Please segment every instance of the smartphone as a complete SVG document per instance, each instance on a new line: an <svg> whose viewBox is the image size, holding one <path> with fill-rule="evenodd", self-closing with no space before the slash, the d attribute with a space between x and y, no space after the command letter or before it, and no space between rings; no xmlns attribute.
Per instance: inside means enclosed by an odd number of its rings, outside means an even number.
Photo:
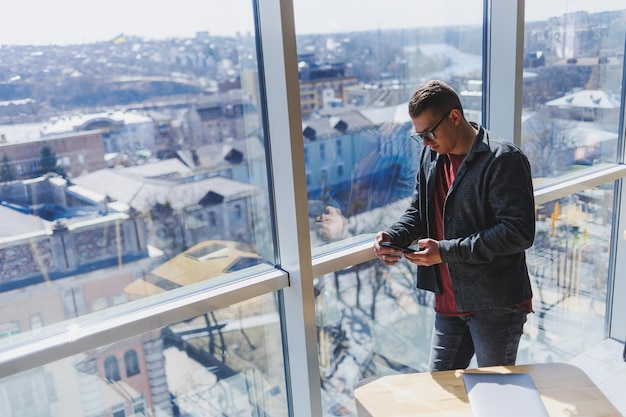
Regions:
<svg viewBox="0 0 626 417"><path fill-rule="evenodd" d="M324 213L326 205L322 200L309 200L308 203L308 207L309 217L314 218L320 216Z"/></svg>
<svg viewBox="0 0 626 417"><path fill-rule="evenodd" d="M387 247L399 250L406 253L412 253L418 251L419 251L419 249L409 248L405 248L395 245L390 242L381 242L380 246L385 247Z"/></svg>

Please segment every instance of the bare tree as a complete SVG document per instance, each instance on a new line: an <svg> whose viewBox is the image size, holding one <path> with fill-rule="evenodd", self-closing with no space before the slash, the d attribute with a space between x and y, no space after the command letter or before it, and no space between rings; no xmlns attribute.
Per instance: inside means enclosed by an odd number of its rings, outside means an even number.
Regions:
<svg viewBox="0 0 626 417"><path fill-rule="evenodd" d="M574 154L573 127L571 121L558 120L542 115L536 115L525 122L523 129L522 148L528 157L534 177L552 177L560 173L564 173L574 161Z"/></svg>

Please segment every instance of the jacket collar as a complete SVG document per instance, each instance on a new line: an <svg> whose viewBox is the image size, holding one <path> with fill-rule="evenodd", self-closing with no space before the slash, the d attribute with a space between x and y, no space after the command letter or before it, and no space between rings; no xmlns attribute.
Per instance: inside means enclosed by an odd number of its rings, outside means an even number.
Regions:
<svg viewBox="0 0 626 417"><path fill-rule="evenodd" d="M466 161L471 161L474 157L477 152L484 152L489 150L489 133L480 125L474 122L469 122L478 132L475 138L471 150L465 158Z"/></svg>

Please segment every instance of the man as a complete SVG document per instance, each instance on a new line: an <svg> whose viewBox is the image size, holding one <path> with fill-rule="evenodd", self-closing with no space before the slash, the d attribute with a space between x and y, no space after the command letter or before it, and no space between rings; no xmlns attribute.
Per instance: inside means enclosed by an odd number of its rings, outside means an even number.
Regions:
<svg viewBox="0 0 626 417"><path fill-rule="evenodd" d="M532 245L535 233L534 200L529 161L518 147L497 137L482 127L465 119L460 99L454 90L443 82L434 80L416 90L409 103L409 113L416 132L411 137L423 143L412 202L398 221L387 230L378 232L374 244L375 254L387 265L394 265L403 257L417 265L417 287L435 292L435 319L429 365L431 371L467 368L475 353L478 366L514 365L527 314L532 311L532 292L525 259L525 250ZM381 245L384 241L402 247L413 245L414 251L408 253Z"/></svg>

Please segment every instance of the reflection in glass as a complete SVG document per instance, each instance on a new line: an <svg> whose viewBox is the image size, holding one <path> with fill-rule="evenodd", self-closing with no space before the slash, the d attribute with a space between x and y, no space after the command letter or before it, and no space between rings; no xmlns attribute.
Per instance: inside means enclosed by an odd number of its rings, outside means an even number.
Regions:
<svg viewBox="0 0 626 417"><path fill-rule="evenodd" d="M56 5L42 24L55 24L54 29L35 27L27 40L21 30L3 38L0 53L1 102L0 109L0 287L0 337L9 344L11 336L189 284L221 276L274 258L269 221L264 132L262 128L252 3L238 0L211 12L184 16L182 29L171 18L171 5L142 1L116 8L114 0L97 12L104 18L113 9L116 15L105 29L92 20L95 10L72 5L72 22L93 22L83 34L81 24L63 25L65 31L77 31L70 39L58 30L68 8ZM109 32L120 24L121 15L141 5L142 14L149 12L150 17L129 19L124 33ZM238 24L219 31L214 16L227 22L235 10ZM27 4L15 5L7 15L28 16L32 13ZM205 10L208 4L195 0L184 0L186 10ZM160 20L170 22L154 33L149 23Z"/></svg>
<svg viewBox="0 0 626 417"><path fill-rule="evenodd" d="M440 78L459 91L468 119L481 122L482 109L482 2L452 2L459 7L434 5L425 8L424 13L435 16L440 12L446 16L446 23L437 17L426 27L417 26L414 20L408 26L401 16L418 7L414 2L394 1L389 4L395 18L390 20L376 12L380 4L368 11L360 5L353 8L345 16L340 13L343 8L334 9L333 21L347 25L327 33L300 32L299 28L308 28L310 2L294 1L296 23L303 130L312 243L314 247L356 235L373 233L396 218L412 193L414 185L417 155L422 146L409 139L413 129L408 113L408 101L413 92L427 79ZM359 13L359 31L350 31L355 19L354 13ZM464 21L457 25L451 25L450 21Z"/></svg>
<svg viewBox="0 0 626 417"><path fill-rule="evenodd" d="M29 417L94 416L166 416L171 417L194 416L288 416L281 334L275 294L269 294L109 345L17 374L0 380L0 415Z"/></svg>
<svg viewBox="0 0 626 417"><path fill-rule="evenodd" d="M530 160L534 177L538 179L559 176L569 171L607 162L616 162L624 58L623 53L624 45L626 10L605 12L596 10L601 3L587 5L594 10L569 10L567 1L555 1L542 13L534 13L544 8L545 2L534 0L525 2L530 16L525 22L525 44L522 129L522 147Z"/></svg>
<svg viewBox="0 0 626 417"><path fill-rule="evenodd" d="M610 241L613 215L611 208L613 204L613 182L599 187L585 190L565 198L543 204L537 208L537 231L534 246L527 251L527 261L534 291L533 305L535 313L530 315L520 347L518 362L531 363L567 360L603 339L606 312Z"/></svg>
<svg viewBox="0 0 626 417"><path fill-rule="evenodd" d="M325 416L344 415L356 415L353 390L358 382L365 378L401 372L421 372L427 370L429 350L434 312L434 298L432 294L415 287L415 267L404 260L395 267L387 267L377 260L368 262L318 277L315 281L316 307L323 410Z"/></svg>

